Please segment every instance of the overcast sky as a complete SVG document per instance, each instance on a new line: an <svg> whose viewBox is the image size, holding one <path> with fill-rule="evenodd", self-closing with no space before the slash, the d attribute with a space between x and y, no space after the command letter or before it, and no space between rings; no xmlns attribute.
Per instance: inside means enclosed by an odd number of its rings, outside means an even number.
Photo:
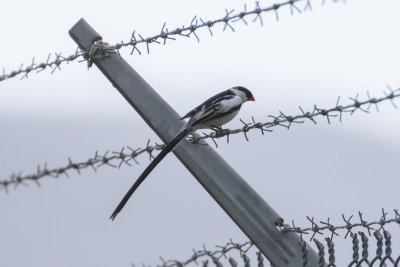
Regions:
<svg viewBox="0 0 400 267"><path fill-rule="evenodd" d="M351 0L334 4L330 0L322 7L319 0L313 0L313 10L291 16L289 6L280 10L278 23L274 13L262 14L264 27L248 18L249 26L240 21L234 24L235 33L219 24L213 28L213 38L206 28L198 31L200 39L180 37L164 46L154 45L150 47L150 54L130 55L130 48L121 50L121 54L163 98L182 115L210 96L235 85L242 85L252 90L257 101L244 105L238 118L226 126L233 129L242 126L238 119L268 121L267 115L278 115L280 110L289 115L299 115L298 105L311 112L314 104L326 108L333 108L339 95L343 105L359 93L359 100L365 100L367 90L371 96L381 97L387 85L398 89L400 85L400 33L399 0ZM41 187L31 184L0 192L0 266L128 266L132 263L153 265L160 264L159 257L183 260L190 257L192 248L211 247L232 240L245 242L247 238L175 157L171 153L152 173L113 223L107 218L131 185L149 163L148 156L139 156L140 165L124 166L119 170L103 166L95 173L91 168L59 179L45 178L40 180ZM278 128L262 137L258 130L249 133L250 143L241 135L231 136L229 145L224 139L217 140L219 145L216 149L287 222L294 220L298 225L308 226L306 215L340 224L342 212L348 216L361 210L367 220L378 220L382 209L398 208L399 194L398 160L400 155L400 113L389 102L379 105L380 113L373 106L369 114L357 112L351 116L345 115L341 124L336 118L329 125L324 118L319 118L317 126L309 121L289 129ZM30 74L28 79L20 81L18 77L0 82L0 179L7 179L13 172L34 173L37 165L46 162L50 168L66 166L69 157L74 161L85 161L97 151L101 153L120 150L122 146L144 147L149 138L154 142L160 142L158 138L96 67L88 70L86 63L72 62L51 74L49 70ZM208 20L224 17L225 9L241 11L245 2L248 10L254 7L253 1L96 1L59 3L39 1L6 1L0 12L1 36L0 65L7 73L25 63L45 61L49 52L62 52L65 56L75 52L76 46L67 32L82 16L103 36L104 40L112 44L129 39L133 29L145 37L159 33L164 22L170 30L188 24L195 15ZM337 257L339 267L351 261L351 242L339 236L335 247L342 257ZM400 252L399 227L392 231L394 251ZM260 7L266 7L276 2L260 0ZM296 5L302 10L305 2Z"/></svg>

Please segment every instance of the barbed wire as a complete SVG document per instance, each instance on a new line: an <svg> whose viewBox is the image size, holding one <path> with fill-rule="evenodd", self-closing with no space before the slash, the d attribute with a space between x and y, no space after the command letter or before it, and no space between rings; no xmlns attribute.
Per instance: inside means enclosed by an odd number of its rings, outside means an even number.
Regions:
<svg viewBox="0 0 400 267"><path fill-rule="evenodd" d="M203 245L202 249L198 250L193 249L193 253L191 257L187 259L182 261L176 260L164 260L161 256L160 259L162 264L156 266L165 267L180 267L188 265L192 263L198 264L198 260L203 258L205 259L202 263L202 267L207 267L209 260L216 265L222 267L220 260L222 258L227 258L227 254L230 252L235 251L239 252L240 256L244 258L245 262L249 260L246 254L249 250L249 249L253 247L253 243L249 241L242 243L236 243L231 240L224 245L216 245L214 250L209 250ZM237 266L236 262L233 258L229 258L229 262L230 262L232 266ZM262 253L259 253L261 263L263 260Z"/></svg>
<svg viewBox="0 0 400 267"><path fill-rule="evenodd" d="M320 221L319 223L312 217L306 216L307 220L310 222L311 226L303 228L296 227L294 221L292 221L292 226L285 224L280 219L275 225L284 233L294 232L299 234L303 240L303 235L311 234L310 241L314 239L317 234L323 235L323 231L330 233L330 240L333 240L333 236L339 236L338 231L341 230L346 230L346 233L344 237L346 239L348 235L353 236L355 228L364 228L365 231L367 231L369 236L371 236L371 231L379 231L384 230L385 225L395 223L400 225L400 212L396 209L393 210L393 215L391 218L387 218L388 214L383 208L382 211L382 215L380 219L376 221L366 221L363 217L361 210L358 213L359 222L351 222L353 215L346 217L343 213L342 215L343 225L333 225L330 221L330 217L325 221Z"/></svg>
<svg viewBox="0 0 400 267"><path fill-rule="evenodd" d="M382 209L382 214L379 220L367 222L362 216L362 212L358 212L360 222L351 223L352 215L348 219L342 214L344 225L334 225L330 223L328 218L327 222L319 222L325 226L319 226L314 219L307 216L307 218L311 223L311 227L295 227L293 222L293 227L286 225L278 226L279 230L285 235L289 232L295 232L301 235L314 233L311 238L317 249L319 266L335 266L336 258L336 254L333 241L333 235L339 236L338 230L347 230L344 239L350 234L352 245L352 259L348 266L359 266L363 263L373 266L374 262L379 262L383 267L385 263L392 263L397 267L400 261L400 255L396 260L392 254L392 248L391 235L385 227L390 224L395 224L400 225L400 215L397 209L393 210L392 217L388 218L388 213ZM250 258L249 253L251 249L255 248L254 244L249 241L241 243L236 243L231 240L224 245L217 245L213 250L207 249L204 244L201 250L197 250L193 249L192 255L185 260L176 260L178 259L165 260L160 256L161 263L155 266L162 267L182 267L193 263L197 265L201 264L202 267L208 267L209 262L213 264L217 267L222 267L224 263L223 260L227 261L232 267L236 267L240 264L232 257L232 252L238 252L241 259L245 267L250 267ZM303 266L309 266L308 250L306 241L302 239L298 247L302 252L303 262ZM368 251L370 243L367 236L371 236L371 231L373 231L372 235L376 240L376 252L372 253ZM264 259L263 255L260 251L256 251L256 262L258 267L264 267ZM327 248L328 262L325 261L325 245L314 237L317 233L324 237ZM359 241L361 240L361 258L359 253L360 251ZM368 232L368 235L361 231L356 232L356 229ZM368 260L371 255L373 258ZM284 223L281 219L279 222ZM344 259L343 255L340 259Z"/></svg>
<svg viewBox="0 0 400 267"><path fill-rule="evenodd" d="M72 170L76 170L79 175L81 170L90 167L95 171L102 166L108 166L116 168L120 168L122 164L131 165L132 159L136 164L140 164L136 159L139 155L147 153L150 159L154 158L153 153L155 151L163 149L165 145L155 143L154 145L150 145L150 139L149 139L145 148L139 148L133 149L129 146L125 147L118 151L107 151L103 154L99 154L97 150L94 155L94 156L85 161L74 163L69 157L67 165L59 168L48 169L46 162L42 166L38 164L36 173L24 176L20 173L14 173L10 175L9 179L1 180L0 183L0 187L2 187L8 192L7 188L13 184L15 189L19 185L27 185L25 181L32 181L36 183L36 185L40 187L39 179L48 176L55 178L59 178L62 174L68 177L68 171ZM125 152L126 148L130 152Z"/></svg>
<svg viewBox="0 0 400 267"><path fill-rule="evenodd" d="M170 31L166 26L166 23L163 24L160 33L148 37L144 37L135 31L131 35L130 39L113 45L108 45L108 49L116 50L119 53L120 48L128 47L132 47L131 54L136 51L140 56L142 53L138 46L146 46L147 53L150 54L150 44L166 44L167 40L175 40L178 36L191 38L193 35L199 43L200 39L196 32L200 29L207 28L211 36L213 36L212 28L220 24L224 25L222 31L229 29L235 32L234 24L241 21L247 26L249 24L246 19L250 20L254 23L259 22L262 27L264 23L261 14L268 12L274 12L276 20L279 20L278 12L282 7L289 6L291 15L297 13L301 14L302 10L295 5L299 2L304 2L303 11L312 10L311 0L288 0L281 3L276 3L266 7L260 7L258 0L255 4L255 7L251 10L247 10L246 3L243 10L235 14L233 9L231 10L225 9L225 15L219 19L209 20L204 20L200 17L194 16L189 25L180 27ZM62 53L49 53L47 60L40 63L35 63L35 56L29 65L25 67L22 63L19 69L6 73L5 68L0 76L0 82L17 76L22 75L20 79L28 78L28 74L34 71L38 73L46 69L51 69L51 75L58 69L61 70L61 65L65 64L81 59L79 62L90 61L89 51L83 51L78 48L75 52L63 57ZM325 4L326 0L322 0L321 5ZM330 0L334 3L339 2L338 0ZM253 16L252 19L248 17Z"/></svg>
<svg viewBox="0 0 400 267"><path fill-rule="evenodd" d="M373 104L379 113L378 103L385 101L390 101L393 107L397 109L397 105L394 103L393 99L400 97L400 88L394 90L389 86L387 86L388 91L383 91L384 96L376 98L370 96L369 92L366 93L367 99L363 101L358 100L359 94L354 97L349 97L351 103L346 105L340 105L340 97L337 99L335 107L328 109L320 108L315 105L312 111L305 112L301 106L298 107L302 114L294 115L286 115L281 110L277 116L270 115L267 116L273 120L266 122L256 122L253 116L251 122L244 122L241 118L240 120L244 126L235 130L218 128L209 134L203 132L203 136L191 136L190 139L192 143L196 143L202 140L210 138L213 140L217 148L218 146L214 139L226 136L227 138L227 143L229 143L229 136L232 134L237 134L242 133L247 141L250 141L246 133L252 130L259 130L263 136L265 132L272 132L271 128L278 126L281 126L288 129L288 131L293 124L303 124L307 118L315 124L318 124L314 118L320 116L324 116L329 124L331 123L331 119L334 118L339 117L340 122L342 121L343 113L348 113L352 115L358 110L368 114Z"/></svg>
<svg viewBox="0 0 400 267"><path fill-rule="evenodd" d="M316 124L315 118L321 116L326 117L328 124L333 118L338 117L341 122L343 113L348 113L352 115L359 110L368 114L373 104L378 112L379 110L378 104L384 101L390 101L395 109L397 106L393 100L400 96L400 88L394 90L388 85L388 90L384 91L384 96L379 98L371 97L367 91L367 99L363 101L358 100L358 94L353 98L349 98L351 103L344 106L340 105L340 97L337 99L335 107L328 109L318 108L315 104L312 112L306 112L300 107L301 114L289 116L280 111L278 116L268 115L273 120L266 122L256 122L252 116L252 122L247 123L240 119L244 126L237 129L215 129L210 134L202 132L202 135L192 135L187 138L194 144L198 144L200 140L211 138L217 148L218 146L216 139L226 136L229 144L229 135L243 133L246 140L250 141L246 133L252 130L259 130L262 134L273 131L271 128L279 126L289 129L294 124L303 124L306 118ZM79 175L82 169L91 168L95 171L102 166L107 166L119 168L124 164L131 166L130 162L133 161L138 164L137 157L144 153L149 155L150 160L154 157L152 152L164 149L165 144L158 144L150 145L150 138L145 147L141 147L134 149L129 146L123 147L117 151L107 151L103 154L99 154L96 150L94 156L85 161L79 162L73 162L69 157L67 165L57 168L49 169L46 163L37 166L37 170L35 174L24 175L20 172L11 174L8 179L0 180L0 188L4 188L8 192L8 186L27 185L27 181L35 182L40 187L39 179L49 176L54 178L58 178L62 175L68 176L68 171L75 169Z"/></svg>

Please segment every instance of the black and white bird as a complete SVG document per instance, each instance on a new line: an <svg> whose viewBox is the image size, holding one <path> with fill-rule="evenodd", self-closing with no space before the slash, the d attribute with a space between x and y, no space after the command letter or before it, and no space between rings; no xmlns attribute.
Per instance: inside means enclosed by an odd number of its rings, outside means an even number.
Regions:
<svg viewBox="0 0 400 267"><path fill-rule="evenodd" d="M243 103L250 101L255 101L255 99L249 90L241 86L236 86L222 92L210 98L192 110L180 119L182 120L189 118L187 122L172 141L168 143L165 147L154 159L144 171L126 194L110 217L113 221L132 195L149 174L168 153L173 150L180 140L199 129L219 128L223 125L232 120L238 113Z"/></svg>

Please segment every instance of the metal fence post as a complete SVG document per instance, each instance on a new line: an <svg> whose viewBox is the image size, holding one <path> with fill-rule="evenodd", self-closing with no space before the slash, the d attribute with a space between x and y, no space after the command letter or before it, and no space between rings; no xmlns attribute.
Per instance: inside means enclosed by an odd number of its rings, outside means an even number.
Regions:
<svg viewBox="0 0 400 267"><path fill-rule="evenodd" d="M260 250L275 266L302 266L302 249L299 236L294 233L283 234L274 224L282 219L240 176L232 167L209 146L194 145L184 139L179 146L173 152L178 158L208 192ZM110 56L94 60L95 64L162 140L166 142L171 140L183 125L177 112L166 102L155 91L128 63L117 54L111 54ZM90 49L96 40L101 40L101 36L82 18L69 31L70 35L80 48L86 51ZM317 255L309 245L309 266L318 266L318 261ZM125 214L129 212L129 207Z"/></svg>

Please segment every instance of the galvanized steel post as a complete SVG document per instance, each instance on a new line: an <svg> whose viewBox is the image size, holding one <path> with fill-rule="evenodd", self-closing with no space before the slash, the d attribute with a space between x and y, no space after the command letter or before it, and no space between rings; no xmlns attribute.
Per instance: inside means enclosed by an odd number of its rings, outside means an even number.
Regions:
<svg viewBox="0 0 400 267"><path fill-rule="evenodd" d="M179 146L173 152L183 164L260 250L275 266L289 266L294 267L302 266L302 248L298 234L292 233L283 234L274 224L282 219L246 182L232 167L209 146L194 145L184 139ZM117 54L111 54L110 56L93 60L95 64L162 140L166 143L173 139L183 125L177 112L165 101L158 94L128 63ZM94 42L102 38L84 19L80 19L69 31L70 35L80 48L86 51L92 48ZM318 257L312 248L308 247L309 266L318 266ZM292 200L286 200L289 204ZM125 210L126 214L130 210Z"/></svg>

